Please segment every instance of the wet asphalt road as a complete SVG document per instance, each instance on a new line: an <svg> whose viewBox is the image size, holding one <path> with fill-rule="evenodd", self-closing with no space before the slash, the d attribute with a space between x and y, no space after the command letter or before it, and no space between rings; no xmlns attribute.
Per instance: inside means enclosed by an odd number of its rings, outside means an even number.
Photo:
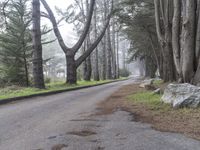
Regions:
<svg viewBox="0 0 200 150"><path fill-rule="evenodd" d="M133 79L130 80L113 83L96 87L58 94L51 96L32 98L31 100L18 102L12 104L2 105L0 107L0 150L200 150L200 142L186 137L179 134L159 132L151 129L150 125L132 121L132 116L130 116L128 112L118 111L112 115L102 116L89 116L96 111L96 104L104 100L114 92L116 91L124 85L135 83Z"/></svg>

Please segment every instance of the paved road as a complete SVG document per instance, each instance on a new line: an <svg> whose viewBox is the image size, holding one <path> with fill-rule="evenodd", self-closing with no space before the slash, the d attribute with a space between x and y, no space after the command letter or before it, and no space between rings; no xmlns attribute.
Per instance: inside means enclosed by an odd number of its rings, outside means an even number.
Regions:
<svg viewBox="0 0 200 150"><path fill-rule="evenodd" d="M34 98L28 101L19 102L0 106L0 150L200 150L200 142L192 139L190 139L178 134L157 132L148 125L132 121L132 117L127 112L119 111L111 115L94 117L89 116L96 111L96 104L111 95L115 91L124 85L136 82L130 79L130 80L100 86L76 91L59 94L51 96L41 97Z"/></svg>

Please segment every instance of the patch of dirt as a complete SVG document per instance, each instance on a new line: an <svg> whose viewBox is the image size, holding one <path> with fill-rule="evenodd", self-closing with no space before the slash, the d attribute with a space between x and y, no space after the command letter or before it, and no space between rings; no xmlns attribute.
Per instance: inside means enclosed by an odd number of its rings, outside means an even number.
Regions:
<svg viewBox="0 0 200 150"><path fill-rule="evenodd" d="M98 133L88 130L84 130L82 131L76 131L68 132L67 134L75 135L84 137L94 135Z"/></svg>
<svg viewBox="0 0 200 150"><path fill-rule="evenodd" d="M144 91L143 90L141 87L140 89L138 84L134 85L136 84L132 85L129 85L125 86L119 90L115 93L111 95L108 99L98 104L98 109L97 107L98 112L94 115L107 115L111 114L117 110L120 109L126 108L128 105L128 101L125 100L128 94L129 95L136 93L140 91Z"/></svg>
<svg viewBox="0 0 200 150"><path fill-rule="evenodd" d="M50 149L53 150L62 150L64 148L68 147L68 145L62 144L58 144L54 146Z"/></svg>
<svg viewBox="0 0 200 150"><path fill-rule="evenodd" d="M160 131L167 132L181 133L187 136L200 140L200 109L181 109L157 110L153 109L153 110L149 107L143 104L139 103L135 103L127 99L128 95L132 95L132 94L140 92L145 91L145 89L141 88L140 89L138 84L134 84L132 85L124 86L112 95L106 100L105 101L98 104L98 109L99 111L94 115L106 115L111 114L117 110L123 110L131 113L132 114L135 121L140 121L142 122L151 124L153 128ZM166 88L166 83L159 86L163 90L165 86Z"/></svg>

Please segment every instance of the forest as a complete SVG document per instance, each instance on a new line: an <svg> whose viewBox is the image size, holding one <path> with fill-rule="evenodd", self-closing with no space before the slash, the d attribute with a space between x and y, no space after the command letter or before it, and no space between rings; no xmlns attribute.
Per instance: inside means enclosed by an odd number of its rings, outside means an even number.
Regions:
<svg viewBox="0 0 200 150"><path fill-rule="evenodd" d="M75 1L64 10L55 7L55 14L47 1L13 0L1 1L1 24L0 47L0 59L1 63L0 68L0 78L1 86L4 87L14 85L28 87L33 87L43 89L45 88L45 82L49 82L52 80L58 80L58 81L66 79L66 84L76 84L78 79L88 81L111 80L118 79L120 75L125 77L129 75L129 71L126 67L126 59L124 55L124 64L121 70L119 66L119 40L121 39L120 35L120 25L117 21L117 17L114 12L115 7L117 4L113 2L105 0L106 1ZM68 40L61 33L62 31L58 28L64 24L72 24L72 29L76 34L75 42L67 43Z"/></svg>
<svg viewBox="0 0 200 150"><path fill-rule="evenodd" d="M45 89L45 83L56 81L61 81L71 85L75 84L80 80L90 81L113 80L128 76L137 72L139 75L153 78L157 76L167 82L176 81L180 83L190 83L198 86L200 79L200 19L200 0L123 0L79 0L72 1L70 5L65 8L51 7L48 1L44 0L1 0L0 5L1 10L0 15L1 22L0 41L0 79L1 87L5 87L14 85L24 87L33 87L41 89ZM67 24L75 35L65 35L69 32L64 33L62 26ZM135 65L127 65L133 63Z"/></svg>
<svg viewBox="0 0 200 150"><path fill-rule="evenodd" d="M118 150L200 150L200 0L0 0L0 150Z"/></svg>

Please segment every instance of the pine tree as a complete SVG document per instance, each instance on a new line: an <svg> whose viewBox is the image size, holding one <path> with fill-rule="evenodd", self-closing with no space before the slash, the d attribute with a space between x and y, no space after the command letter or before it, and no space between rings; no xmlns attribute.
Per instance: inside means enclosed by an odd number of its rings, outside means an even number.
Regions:
<svg viewBox="0 0 200 150"><path fill-rule="evenodd" d="M6 18L6 28L1 31L0 36L0 65L1 63L0 70L0 77L2 77L6 83L15 84L22 86L29 86L29 61L31 56L32 50L31 41L32 41L30 28L29 30L31 21L30 12L31 12L27 6L28 0L14 0L7 4L7 5L4 13Z"/></svg>

